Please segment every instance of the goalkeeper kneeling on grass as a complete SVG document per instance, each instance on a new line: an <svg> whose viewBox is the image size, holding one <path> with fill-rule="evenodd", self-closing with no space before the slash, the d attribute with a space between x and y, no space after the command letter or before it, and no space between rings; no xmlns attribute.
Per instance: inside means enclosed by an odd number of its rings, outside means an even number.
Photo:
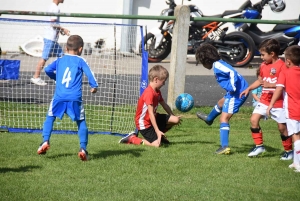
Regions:
<svg viewBox="0 0 300 201"><path fill-rule="evenodd" d="M209 44L202 44L197 50L195 55L197 62L201 62L205 69L213 69L216 80L220 86L227 92L223 98L221 98L208 115L201 112L197 112L197 117L204 121L206 124L211 125L216 117L221 114L220 119L220 141L221 145L219 149L216 150L215 154L230 154L229 141L229 134L230 128L229 121L234 114L238 112L240 108L246 100L249 95L240 97L240 93L248 87L248 83L233 67L222 60L221 59L216 48Z"/></svg>
<svg viewBox="0 0 300 201"><path fill-rule="evenodd" d="M140 132L144 139L137 137L137 134L133 132L129 134L125 137L120 140L119 143L142 145L146 145L151 146L158 147L162 144L170 144L165 135L165 133L175 125L179 125L181 122L180 116L175 116L169 106L165 102L162 96L160 89L165 83L169 76L167 69L160 65L154 65L150 70L148 75L149 83L148 87L143 92L138 101L137 108L135 116L135 124L138 131ZM167 113L168 114L161 114L157 113L158 104L160 104Z"/></svg>
<svg viewBox="0 0 300 201"><path fill-rule="evenodd" d="M97 93L98 84L94 75L86 61L86 60L80 57L83 49L83 39L77 35L73 35L68 38L67 43L66 52L64 56L59 58L45 68L45 73L52 79L56 81L55 92L47 113L46 119L43 126L43 141L36 152L39 154L46 154L46 152L50 147L50 139L54 121L58 116L61 120L65 113L74 121L76 121L78 128L78 133L80 144L80 148L78 154L79 158L83 161L88 160L88 153L86 149L88 141L88 129L86 124L85 115L82 99L82 85L83 73L88 77L88 81L91 88L90 93Z"/></svg>

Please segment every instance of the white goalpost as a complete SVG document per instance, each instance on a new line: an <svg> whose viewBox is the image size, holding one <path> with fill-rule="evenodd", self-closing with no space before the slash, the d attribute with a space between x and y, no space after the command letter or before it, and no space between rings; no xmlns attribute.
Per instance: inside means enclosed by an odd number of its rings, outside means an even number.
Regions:
<svg viewBox="0 0 300 201"><path fill-rule="evenodd" d="M71 35L76 34L81 36L84 41L84 50L81 56L87 60L98 81L99 87L96 94L91 94L89 85L85 76L83 82L83 100L85 108L87 122L90 134L96 133L109 134L125 134L135 129L134 118L137 100L147 81L147 76L148 68L142 60L143 56L135 54L133 50L140 41L142 34L142 27L133 25L90 23L60 22L61 26L70 30ZM34 72L43 50L43 38L45 27L49 26L49 22L27 20L5 19L0 17L0 45L2 52L0 58L0 129L12 132L41 132L43 124L49 105L54 93L55 86L55 82L46 76L43 70L41 74L41 79L45 81L48 85L41 86L31 83L29 79L33 77ZM63 119L56 119L54 127L54 133L76 133L77 129L76 123L72 122L66 114ZM68 37L60 35L58 42L63 49ZM46 65L56 59L56 55L52 55L47 62Z"/></svg>

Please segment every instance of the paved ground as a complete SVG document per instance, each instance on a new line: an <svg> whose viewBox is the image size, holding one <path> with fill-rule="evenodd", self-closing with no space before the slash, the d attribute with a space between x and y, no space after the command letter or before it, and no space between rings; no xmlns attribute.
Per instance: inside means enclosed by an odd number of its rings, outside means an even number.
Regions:
<svg viewBox="0 0 300 201"><path fill-rule="evenodd" d="M218 100L224 95L225 91L219 87L219 86L216 82L212 71L206 69L200 64L196 66L196 62L193 55L188 56L186 64L186 75L185 92L190 94L194 97L196 106L210 106L215 105ZM245 77L249 84L253 82L256 78L256 70L259 65L261 61L260 58L255 58L248 67L240 68L236 68L239 73ZM32 64L36 64L39 58L31 57L30 60L30 65L27 57L24 63L28 67L24 68L22 64L20 70L23 74L20 79L24 79L19 82L23 83L28 84L30 78L33 74L35 66L32 66ZM8 86L4 85L6 81L0 81L0 85L3 90L1 90L0 95L1 99L6 97L4 91L10 90ZM8 55L4 56L2 55L1 59L5 59L7 56L11 59L17 59L22 60L24 56L20 55ZM168 69L170 68L170 61L164 60L163 62L159 63ZM162 89L165 99L167 99L167 95L168 83ZM245 104L246 105L251 105L252 96L251 98L251 94ZM97 66L97 69L92 69L96 73L100 73L101 66ZM158 63L149 63L149 68L150 68ZM52 91L46 95L52 96ZM38 95L45 95L43 91ZM131 74L136 74L133 72L125 72ZM88 99L90 97L84 97L84 99ZM55 58L51 58L49 62L54 59ZM121 65L129 65L124 63ZM122 62L121 60L116 62ZM30 94L30 91L27 92ZM19 88L18 86L15 87Z"/></svg>
<svg viewBox="0 0 300 201"><path fill-rule="evenodd" d="M187 58L186 67L185 92L191 94L194 98L196 106L211 106L215 105L218 100L226 93L222 88L221 89L215 80L212 70L207 70L199 63L196 67L196 62L193 55L192 55ZM235 68L241 75L245 77L249 84L256 80L256 71L260 64L261 60L259 57L253 59L249 66L241 68ZM169 70L170 66L170 60L166 60L160 63ZM245 105L252 105L252 96L250 95L246 101ZM167 82L166 85L161 90L163 94L167 94L168 84ZM149 68L150 68L158 63L149 63ZM167 95L164 95L165 100L167 97Z"/></svg>

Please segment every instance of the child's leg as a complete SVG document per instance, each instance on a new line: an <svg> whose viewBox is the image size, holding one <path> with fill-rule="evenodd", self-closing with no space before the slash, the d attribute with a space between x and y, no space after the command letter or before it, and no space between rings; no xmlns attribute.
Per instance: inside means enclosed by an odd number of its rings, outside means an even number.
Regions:
<svg viewBox="0 0 300 201"><path fill-rule="evenodd" d="M260 127L259 122L262 115L257 113L253 113L250 119L251 126L250 130L251 130L253 140L255 145L258 146L262 146L263 144L263 133Z"/></svg>
<svg viewBox="0 0 300 201"><path fill-rule="evenodd" d="M166 126L164 131L162 132L167 132L169 130L174 126L180 124L181 121L179 117L177 116L173 116L173 115L168 118Z"/></svg>
<svg viewBox="0 0 300 201"><path fill-rule="evenodd" d="M85 119L81 120L77 120L76 122L78 127L78 135L80 144L80 148L84 149L85 150L86 150L88 142L88 130L87 125Z"/></svg>
<svg viewBox="0 0 300 201"><path fill-rule="evenodd" d="M294 160L293 158L294 167L299 167L300 163L300 134L298 133L299 134L295 134L291 137L293 137L294 145ZM300 167L299 170L300 172Z"/></svg>
<svg viewBox="0 0 300 201"><path fill-rule="evenodd" d="M53 127L53 124L56 118L55 116L51 116L47 115L46 118L45 122L44 122L42 134L44 143L46 141L50 141L50 139Z"/></svg>
<svg viewBox="0 0 300 201"><path fill-rule="evenodd" d="M214 121L215 118L219 116L222 112L222 107L224 103L225 99L224 97L220 99L217 104L216 104L208 115L207 117L207 121L210 122Z"/></svg>
<svg viewBox="0 0 300 201"><path fill-rule="evenodd" d="M292 137L290 136L288 136L287 128L285 123L278 123L278 129L280 133L281 138L283 147L286 152L292 151L293 147Z"/></svg>
<svg viewBox="0 0 300 201"><path fill-rule="evenodd" d="M229 113L222 112L220 119L220 141L221 147L228 147L229 145L229 138L230 128L229 121L232 116L233 116L233 114L229 114Z"/></svg>

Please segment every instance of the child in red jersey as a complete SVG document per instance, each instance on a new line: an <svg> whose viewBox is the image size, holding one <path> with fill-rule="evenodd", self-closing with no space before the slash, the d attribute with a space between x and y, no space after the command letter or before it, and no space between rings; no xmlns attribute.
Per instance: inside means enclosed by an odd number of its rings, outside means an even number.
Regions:
<svg viewBox="0 0 300 201"><path fill-rule="evenodd" d="M300 89L299 85L300 75L300 46L295 45L288 47L285 51L285 63L288 68L288 70L281 72L279 76L273 96L267 109L267 115L272 115L272 109L275 103L281 96L284 91L284 105L286 117L286 122L288 131L288 135L292 137L294 144L294 156L293 163L288 168L296 168L295 172L300 172Z"/></svg>
<svg viewBox="0 0 300 201"><path fill-rule="evenodd" d="M168 72L163 66L159 65L155 65L150 69L148 77L150 82L148 86L139 98L135 118L135 124L137 129L142 135L145 139L138 138L135 133L131 133L125 137L120 140L119 143L134 144L142 144L150 146L159 147L161 143L170 143L166 138L164 133L169 130L172 126L180 124L181 120L179 116L175 116L169 106L165 102L162 96L160 89L165 83L169 76ZM159 104L160 104L167 113L168 114L160 114L156 112Z"/></svg>
<svg viewBox="0 0 300 201"><path fill-rule="evenodd" d="M241 95L247 95L249 91L254 89L262 85L262 94L259 102L255 108L250 119L251 127L252 137L254 141L255 145L248 155L250 157L256 156L266 151L263 144L263 134L259 122L262 117L267 117L266 112L272 98L276 85L277 80L280 73L281 72L287 69L287 68L283 60L278 57L280 49L280 45L278 41L274 39L267 39L260 44L259 49L263 62L260 67L260 74L257 80L250 85L246 90L241 93ZM292 139L288 135L286 125L285 112L283 108L283 96L281 96L274 104L273 108L271 110L271 118L277 122L278 127L281 137L283 146L285 151L280 160L291 160L293 157L292 143Z"/></svg>

